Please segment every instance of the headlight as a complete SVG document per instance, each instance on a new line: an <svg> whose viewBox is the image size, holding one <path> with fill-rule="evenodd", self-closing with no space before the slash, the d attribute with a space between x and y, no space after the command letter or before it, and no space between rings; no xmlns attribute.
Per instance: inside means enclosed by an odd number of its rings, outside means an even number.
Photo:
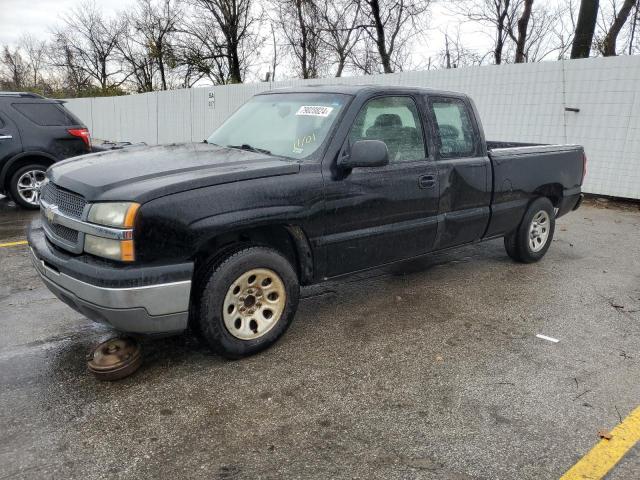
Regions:
<svg viewBox="0 0 640 480"><path fill-rule="evenodd" d="M88 234L85 234L84 251L91 254L102 257L120 261L133 261L135 258L133 240L117 240L100 237Z"/></svg>
<svg viewBox="0 0 640 480"><path fill-rule="evenodd" d="M119 228L132 228L134 223L135 217L140 204L129 202L109 202L107 203L96 203L91 206L88 217L88 221L94 223L101 225Z"/></svg>
<svg viewBox="0 0 640 480"><path fill-rule="evenodd" d="M110 202L106 203L97 203L92 205L89 211L88 217L88 221L95 224L107 227L113 227L121 229L132 229L134 225L137 212L140 206L138 203L128 202ZM125 232L124 240L120 240L88 234L85 234L84 251L94 255L115 260L131 262L135 260L134 243L132 239L131 230Z"/></svg>

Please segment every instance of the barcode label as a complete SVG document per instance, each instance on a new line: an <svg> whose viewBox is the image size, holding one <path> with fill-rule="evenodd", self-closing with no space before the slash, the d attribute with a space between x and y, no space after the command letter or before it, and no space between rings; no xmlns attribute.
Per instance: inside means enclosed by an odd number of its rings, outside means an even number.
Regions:
<svg viewBox="0 0 640 480"><path fill-rule="evenodd" d="M325 117L329 116L333 109L333 107L321 106L301 106L295 115L302 116L316 116Z"/></svg>

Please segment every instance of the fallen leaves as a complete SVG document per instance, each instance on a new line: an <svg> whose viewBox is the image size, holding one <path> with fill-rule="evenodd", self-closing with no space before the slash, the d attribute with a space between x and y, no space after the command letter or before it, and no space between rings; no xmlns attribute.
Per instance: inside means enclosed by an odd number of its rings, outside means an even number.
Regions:
<svg viewBox="0 0 640 480"><path fill-rule="evenodd" d="M608 431L604 429L602 429L598 431L598 436L603 439L611 440L612 438L612 434Z"/></svg>

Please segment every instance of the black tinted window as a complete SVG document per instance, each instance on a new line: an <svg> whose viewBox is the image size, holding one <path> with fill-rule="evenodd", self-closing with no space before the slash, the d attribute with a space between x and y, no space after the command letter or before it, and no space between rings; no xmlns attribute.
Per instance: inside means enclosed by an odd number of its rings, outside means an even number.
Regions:
<svg viewBox="0 0 640 480"><path fill-rule="evenodd" d="M37 125L46 126L70 126L79 125L80 123L72 114L61 105L53 103L16 103L11 106Z"/></svg>
<svg viewBox="0 0 640 480"><path fill-rule="evenodd" d="M434 99L432 102L432 107L436 122L439 144L439 152L440 156L445 158L471 156L475 154L476 138L470 114L465 103L458 99L448 98L446 99Z"/></svg>

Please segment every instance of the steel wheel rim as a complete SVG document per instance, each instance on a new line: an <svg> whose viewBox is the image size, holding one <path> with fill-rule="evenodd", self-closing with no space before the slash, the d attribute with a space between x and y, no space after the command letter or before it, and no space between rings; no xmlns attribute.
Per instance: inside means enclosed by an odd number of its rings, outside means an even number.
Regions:
<svg viewBox="0 0 640 480"><path fill-rule="evenodd" d="M231 335L242 340L253 340L261 337L268 333L279 321L284 311L286 303L286 292L284 283L277 273L269 269L259 268L249 270L238 277L230 286L224 300L222 313L225 326Z"/></svg>
<svg viewBox="0 0 640 480"><path fill-rule="evenodd" d="M546 244L549 237L550 225L550 216L545 210L541 210L534 215L529 230L529 247L533 252L537 252L543 249Z"/></svg>
<svg viewBox="0 0 640 480"><path fill-rule="evenodd" d="M17 182L17 192L21 200L31 205L38 205L40 197L40 188L45 179L45 170L33 169L35 170L29 170L23 173L19 178Z"/></svg>

